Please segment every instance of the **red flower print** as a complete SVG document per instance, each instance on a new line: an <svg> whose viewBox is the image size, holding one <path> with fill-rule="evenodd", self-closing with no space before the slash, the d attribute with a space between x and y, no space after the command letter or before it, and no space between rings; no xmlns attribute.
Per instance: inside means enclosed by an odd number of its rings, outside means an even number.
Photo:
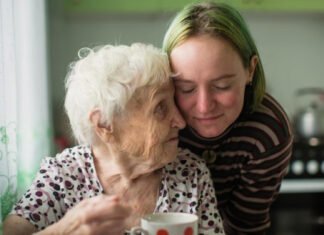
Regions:
<svg viewBox="0 0 324 235"><path fill-rule="evenodd" d="M184 235L193 235L193 231L192 227L187 227L185 230Z"/></svg>
<svg viewBox="0 0 324 235"><path fill-rule="evenodd" d="M169 235L168 231L164 229L159 229L156 234L157 235Z"/></svg>

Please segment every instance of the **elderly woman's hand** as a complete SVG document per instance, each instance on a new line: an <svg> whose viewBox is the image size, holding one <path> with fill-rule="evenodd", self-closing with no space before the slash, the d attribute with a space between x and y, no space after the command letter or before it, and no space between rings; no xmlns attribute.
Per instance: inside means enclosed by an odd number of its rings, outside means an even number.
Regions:
<svg viewBox="0 0 324 235"><path fill-rule="evenodd" d="M125 224L126 218L131 214L131 208L122 204L116 196L108 196L102 195L93 198L85 199L76 206L67 212L65 216L60 221L35 234L40 235L52 234L69 235L100 235L98 234L120 235L124 233L125 229Z"/></svg>

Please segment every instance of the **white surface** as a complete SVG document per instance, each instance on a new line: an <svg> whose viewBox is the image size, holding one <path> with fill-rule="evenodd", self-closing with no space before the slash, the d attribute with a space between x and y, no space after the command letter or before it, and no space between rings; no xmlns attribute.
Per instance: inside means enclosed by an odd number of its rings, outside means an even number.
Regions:
<svg viewBox="0 0 324 235"><path fill-rule="evenodd" d="M322 179L288 179L283 181L281 186L280 193L299 193L318 192L324 192L324 178Z"/></svg>

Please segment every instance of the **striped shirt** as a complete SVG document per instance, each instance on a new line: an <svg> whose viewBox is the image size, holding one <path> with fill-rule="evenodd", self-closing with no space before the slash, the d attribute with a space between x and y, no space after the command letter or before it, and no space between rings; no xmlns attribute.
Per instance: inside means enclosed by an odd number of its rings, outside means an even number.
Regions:
<svg viewBox="0 0 324 235"><path fill-rule="evenodd" d="M204 138L195 133L189 126L180 131L180 147L189 149L196 154L202 157L206 161L211 173L215 188L218 201L218 208L222 216L225 230L228 235L235 234L265 234L265 232L270 226L270 217L269 213L270 207L277 196L280 188L281 182L286 173L292 151L292 145L293 137L288 118L283 109L268 93L264 98L259 108L253 112L247 112L245 107L240 116L222 135L215 138Z"/></svg>

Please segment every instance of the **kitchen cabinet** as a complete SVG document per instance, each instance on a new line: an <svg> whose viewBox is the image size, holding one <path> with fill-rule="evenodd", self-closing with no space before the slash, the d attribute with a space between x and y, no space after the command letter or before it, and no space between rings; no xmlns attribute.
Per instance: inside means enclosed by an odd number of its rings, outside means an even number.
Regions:
<svg viewBox="0 0 324 235"><path fill-rule="evenodd" d="M194 1L190 0L117 0L64 0L64 8L66 12L71 13L118 13L116 14L125 13L148 13L175 12L182 8L185 5ZM296 12L324 12L324 0L214 0L217 2L225 2L235 7L240 10L261 11L273 11Z"/></svg>

